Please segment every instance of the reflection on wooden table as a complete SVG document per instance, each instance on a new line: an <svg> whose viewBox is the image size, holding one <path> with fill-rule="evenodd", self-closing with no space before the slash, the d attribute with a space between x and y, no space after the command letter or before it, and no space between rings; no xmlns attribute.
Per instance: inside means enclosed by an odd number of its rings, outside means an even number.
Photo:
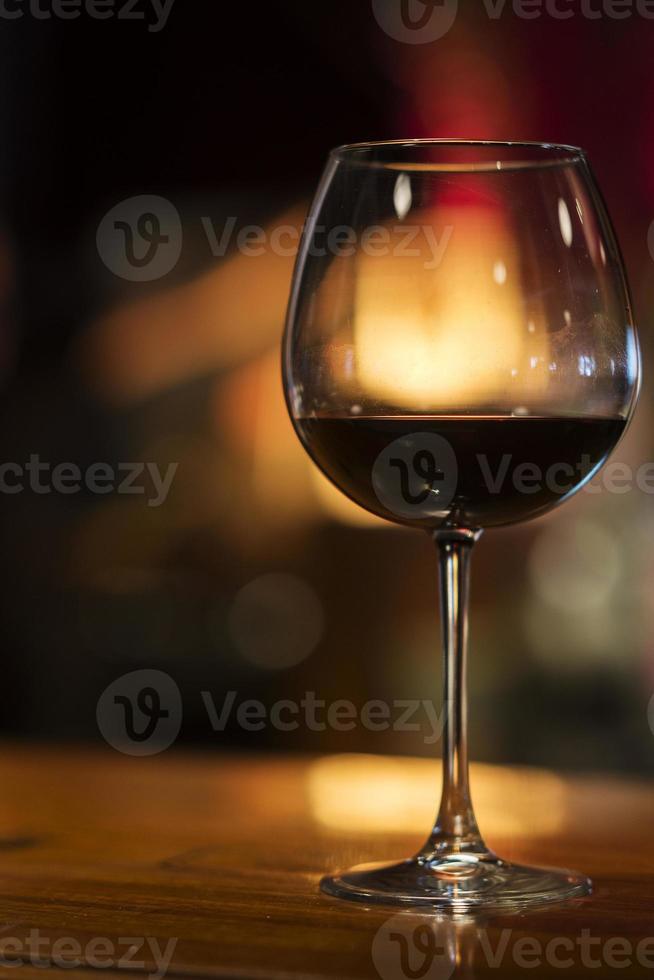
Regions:
<svg viewBox="0 0 654 980"><path fill-rule="evenodd" d="M473 766L477 811L488 842L510 860L574 867L593 876L596 888L590 899L521 916L452 919L367 908L330 899L317 891L320 874L346 865L407 857L423 842L433 818L439 790L439 765L423 760L340 755L314 759L172 754L140 760L109 752L6 746L0 754L0 858L3 918L0 953L7 963L19 958L27 966L19 975L44 975L30 956L29 938L37 929L43 965L81 964L75 975L86 976L90 966L112 973L165 971L169 977L445 979L451 976L612 976L618 967L628 976L654 976L654 905L654 850L651 845L654 786L593 778L562 777L542 771ZM124 963L129 937L143 945Z"/></svg>

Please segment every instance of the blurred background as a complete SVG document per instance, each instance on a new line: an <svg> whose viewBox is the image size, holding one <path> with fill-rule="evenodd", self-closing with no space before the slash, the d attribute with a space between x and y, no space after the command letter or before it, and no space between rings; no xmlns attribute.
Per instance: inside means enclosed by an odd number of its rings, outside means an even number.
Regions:
<svg viewBox="0 0 654 980"><path fill-rule="evenodd" d="M283 404L278 355L295 249L271 247L270 233L281 225L299 230L330 146L352 141L420 137L546 140L582 145L588 151L624 249L648 371L653 355L647 331L654 307L648 231L654 217L653 22L638 15L590 19L572 2L573 17L522 19L507 5L495 20L481 4L462 4L448 33L428 44L403 43L383 28L380 2L337 0L324 4L279 0L247 6L176 0L163 26L144 1L145 19L41 18L24 6L21 17L0 19L0 173L1 457L24 465L34 453L49 465L146 462L178 467L162 505L150 506L155 493L0 493L0 642L4 691L0 725L7 736L100 742L95 707L105 687L129 671L152 667L170 674L181 690L184 708L181 744L292 752L341 751L434 754L424 713L418 731L245 731L232 715L222 733L213 732L201 694L210 691L218 711L229 691L269 706L280 699L367 700L441 699L436 559L426 535L385 525L350 505L316 472L295 438ZM472 603L471 748L478 760L648 774L654 770L654 739L647 720L654 686L654 500L635 489L627 494L583 494L544 520L486 534L475 554ZM142 194L166 198L181 221L179 261L153 281L132 281L117 273L97 231L107 212ZM636 467L654 450L647 384L636 418L616 457ZM265 230L249 254L235 247L237 232L252 225Z"/></svg>

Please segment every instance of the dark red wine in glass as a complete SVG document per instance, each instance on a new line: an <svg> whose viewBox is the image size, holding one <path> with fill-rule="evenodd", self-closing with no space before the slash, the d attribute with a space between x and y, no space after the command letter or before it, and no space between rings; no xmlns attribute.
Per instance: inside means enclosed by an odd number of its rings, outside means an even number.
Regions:
<svg viewBox="0 0 654 980"><path fill-rule="evenodd" d="M284 384L289 412L300 440L317 465L341 491L359 505L387 520L429 531L438 546L445 672L442 797L436 823L418 854L397 864L356 868L327 875L320 884L328 894L365 903L428 907L454 912L532 907L587 895L592 885L586 876L572 871L515 865L498 857L482 839L472 806L468 774L466 669L469 562L472 549L484 530L541 516L568 499L593 477L619 441L634 411L639 387L640 356L623 265L607 213L583 152L575 147L546 144L421 140L351 145L332 151L308 218L296 266L283 349Z"/></svg>

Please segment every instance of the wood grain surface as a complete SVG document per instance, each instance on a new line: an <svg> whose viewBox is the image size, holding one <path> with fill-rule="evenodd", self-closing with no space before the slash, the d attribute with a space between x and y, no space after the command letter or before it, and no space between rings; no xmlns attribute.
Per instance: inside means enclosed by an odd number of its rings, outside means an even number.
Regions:
<svg viewBox="0 0 654 980"><path fill-rule="evenodd" d="M654 786L598 778L562 777L544 771L472 767L479 820L489 844L506 859L581 869L593 877L596 891L589 899L536 912L465 920L351 905L322 895L317 886L322 873L354 864L409 856L424 840L434 815L439 787L438 764L422 760L341 755L314 759L172 754L137 760L114 752L33 746L5 746L0 752L0 955L9 975L43 977L47 965L79 977L157 974L162 952L171 952L167 977L294 978L445 980L451 976L654 977L654 906Z"/></svg>

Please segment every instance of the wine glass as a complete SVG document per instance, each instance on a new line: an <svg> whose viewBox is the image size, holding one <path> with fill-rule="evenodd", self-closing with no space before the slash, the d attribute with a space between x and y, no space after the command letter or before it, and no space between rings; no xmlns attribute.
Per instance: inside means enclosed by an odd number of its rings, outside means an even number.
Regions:
<svg viewBox="0 0 654 980"><path fill-rule="evenodd" d="M316 464L341 491L364 508L393 522L426 529L438 545L445 668L442 800L435 827L417 856L391 866L365 866L322 879L321 889L341 898L395 905L429 906L456 911L532 906L589 894L591 881L572 871L516 866L497 857L483 842L473 810L468 777L466 664L469 564L472 548L485 529L537 517L571 496L595 474L621 437L635 407L639 384L640 356L623 265L609 218L583 152L576 147L537 143L417 140L342 146L331 153L306 224L295 271L283 352L285 394L297 435Z"/></svg>

